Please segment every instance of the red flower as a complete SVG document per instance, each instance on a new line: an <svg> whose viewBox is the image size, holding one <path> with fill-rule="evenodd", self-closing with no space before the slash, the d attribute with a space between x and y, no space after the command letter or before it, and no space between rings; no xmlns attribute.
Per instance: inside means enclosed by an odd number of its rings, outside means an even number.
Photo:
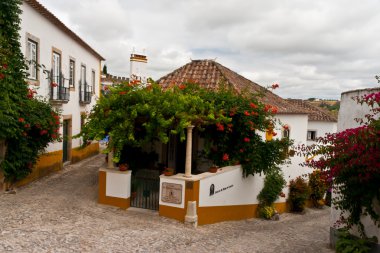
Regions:
<svg viewBox="0 0 380 253"><path fill-rule="evenodd" d="M254 109L258 107L257 105L252 102L250 103L250 107Z"/></svg>
<svg viewBox="0 0 380 253"><path fill-rule="evenodd" d="M278 195L281 197L285 198L285 194L282 192Z"/></svg>
<svg viewBox="0 0 380 253"><path fill-rule="evenodd" d="M257 116L259 114L256 112L252 111L251 114L253 116Z"/></svg>
<svg viewBox="0 0 380 253"><path fill-rule="evenodd" d="M283 128L284 130L288 130L289 128L289 126L288 125L284 125Z"/></svg>
<svg viewBox="0 0 380 253"><path fill-rule="evenodd" d="M0 73L0 79L4 79L5 75L2 73Z"/></svg>
<svg viewBox="0 0 380 253"><path fill-rule="evenodd" d="M228 161L229 159L229 155L225 153L224 155L223 153L223 161Z"/></svg>
<svg viewBox="0 0 380 253"><path fill-rule="evenodd" d="M2 66L5 70L6 68L7 70L8 66L7 64L3 64Z"/></svg>
<svg viewBox="0 0 380 253"><path fill-rule="evenodd" d="M279 84L275 83L276 84L272 84L272 89L274 89L279 88Z"/></svg>
<svg viewBox="0 0 380 253"><path fill-rule="evenodd" d="M18 121L21 122L25 122L24 118L19 118Z"/></svg>
<svg viewBox="0 0 380 253"><path fill-rule="evenodd" d="M272 132L272 135L275 136L278 134L276 132Z"/></svg>
<svg viewBox="0 0 380 253"><path fill-rule="evenodd" d="M48 133L48 131L46 130L41 130L40 133L40 135L44 135Z"/></svg>
<svg viewBox="0 0 380 253"><path fill-rule="evenodd" d="M180 86L179 84L179 89L182 90L186 88L186 85L182 84Z"/></svg>
<svg viewBox="0 0 380 253"><path fill-rule="evenodd" d="M250 114L247 110L246 112L245 110L244 115L249 116L250 116Z"/></svg>
<svg viewBox="0 0 380 253"><path fill-rule="evenodd" d="M244 152L244 149L241 149L239 150L241 154L242 153Z"/></svg>
<svg viewBox="0 0 380 253"><path fill-rule="evenodd" d="M51 85L51 87L57 87L59 85L56 83L52 82Z"/></svg>
<svg viewBox="0 0 380 253"><path fill-rule="evenodd" d="M110 87L106 86L104 88L105 91L109 90L109 88Z"/></svg>
<svg viewBox="0 0 380 253"><path fill-rule="evenodd" d="M121 91L120 90L119 95L124 95L128 92L124 91Z"/></svg>
<svg viewBox="0 0 380 253"><path fill-rule="evenodd" d="M50 136L54 139L56 139L57 138L56 134L53 134Z"/></svg>
<svg viewBox="0 0 380 253"><path fill-rule="evenodd" d="M244 142L250 142L250 139L246 137L244 138Z"/></svg>
<svg viewBox="0 0 380 253"><path fill-rule="evenodd" d="M24 127L26 128L30 128L30 124L25 124Z"/></svg>
<svg viewBox="0 0 380 253"><path fill-rule="evenodd" d="M272 113L275 114L279 111L278 110L277 107L273 107L272 109Z"/></svg>
<svg viewBox="0 0 380 253"><path fill-rule="evenodd" d="M224 131L225 130L223 125L219 123L216 123L217 131Z"/></svg>

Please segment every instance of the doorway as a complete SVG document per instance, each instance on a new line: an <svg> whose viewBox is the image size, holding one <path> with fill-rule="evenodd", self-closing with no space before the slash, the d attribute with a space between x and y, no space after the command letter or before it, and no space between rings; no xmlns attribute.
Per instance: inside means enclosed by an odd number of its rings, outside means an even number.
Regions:
<svg viewBox="0 0 380 253"><path fill-rule="evenodd" d="M63 163L67 162L71 160L71 119L65 119L65 117L64 116L63 125L63 145L62 150L63 154L62 159Z"/></svg>

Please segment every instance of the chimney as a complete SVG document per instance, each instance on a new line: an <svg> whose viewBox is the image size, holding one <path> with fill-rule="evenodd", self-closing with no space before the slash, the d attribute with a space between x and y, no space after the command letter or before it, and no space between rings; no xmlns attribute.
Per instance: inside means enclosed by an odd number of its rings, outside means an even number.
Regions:
<svg viewBox="0 0 380 253"><path fill-rule="evenodd" d="M130 79L131 81L135 80L139 80L142 84L146 84L147 80L146 66L147 64L147 57L144 55L138 54L134 54L133 52L130 57Z"/></svg>

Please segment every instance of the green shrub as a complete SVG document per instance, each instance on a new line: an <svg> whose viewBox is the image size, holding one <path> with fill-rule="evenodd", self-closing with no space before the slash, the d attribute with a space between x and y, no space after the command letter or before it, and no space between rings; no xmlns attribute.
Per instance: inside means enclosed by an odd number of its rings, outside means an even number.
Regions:
<svg viewBox="0 0 380 253"><path fill-rule="evenodd" d="M321 201L323 198L325 194L327 189L327 185L325 180L323 176L321 174L320 170L316 170L309 174L309 182L308 182L310 190L310 198L315 208L316 207L320 207L321 205Z"/></svg>
<svg viewBox="0 0 380 253"><path fill-rule="evenodd" d="M260 206L259 209L259 216L266 219L271 219L272 217L276 212L275 208L272 206Z"/></svg>
<svg viewBox="0 0 380 253"><path fill-rule="evenodd" d="M336 252L339 253L349 253L353 252L358 253L365 253L370 252L372 244L372 243L378 241L375 239L371 239L373 240L359 238L350 234L346 229L343 229L338 232L338 239L336 243Z"/></svg>
<svg viewBox="0 0 380 253"><path fill-rule="evenodd" d="M291 208L291 211L296 212L300 212L304 211L305 206L306 202L309 197L310 190L306 180L300 176L295 179L291 180L289 184L289 196L288 200L290 204Z"/></svg>
<svg viewBox="0 0 380 253"><path fill-rule="evenodd" d="M285 187L286 183L282 172L276 167L270 171L266 176L264 180L264 186L258 196L259 204L259 216L269 220L275 213L275 210L273 204L278 198L282 192L283 187Z"/></svg>

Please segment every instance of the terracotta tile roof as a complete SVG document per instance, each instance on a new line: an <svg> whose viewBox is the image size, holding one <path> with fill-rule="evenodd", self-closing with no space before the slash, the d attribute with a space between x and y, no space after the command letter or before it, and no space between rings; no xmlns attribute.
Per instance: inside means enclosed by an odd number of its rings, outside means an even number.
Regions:
<svg viewBox="0 0 380 253"><path fill-rule="evenodd" d="M206 88L213 89L217 89L222 85L231 87L238 92L257 92L264 89L262 86L244 77L213 60L192 60L191 62L168 74L159 79L157 82L165 88L169 87L169 85L179 85L185 82L194 82ZM278 107L278 113L283 114L307 114L308 112L303 108L289 103L285 100L270 91L267 91L261 101L268 104Z"/></svg>
<svg viewBox="0 0 380 253"><path fill-rule="evenodd" d="M337 118L328 111L320 107L315 106L308 102L300 99L287 99L287 102L297 106L303 108L308 111L308 120L311 121L320 121L333 122L337 122Z"/></svg>
<svg viewBox="0 0 380 253"><path fill-rule="evenodd" d="M91 47L77 35L64 24L53 14L37 1L35 0L24 0L25 4L26 3L47 19L58 28L66 34L83 47L91 53L100 60L105 60L104 58Z"/></svg>

